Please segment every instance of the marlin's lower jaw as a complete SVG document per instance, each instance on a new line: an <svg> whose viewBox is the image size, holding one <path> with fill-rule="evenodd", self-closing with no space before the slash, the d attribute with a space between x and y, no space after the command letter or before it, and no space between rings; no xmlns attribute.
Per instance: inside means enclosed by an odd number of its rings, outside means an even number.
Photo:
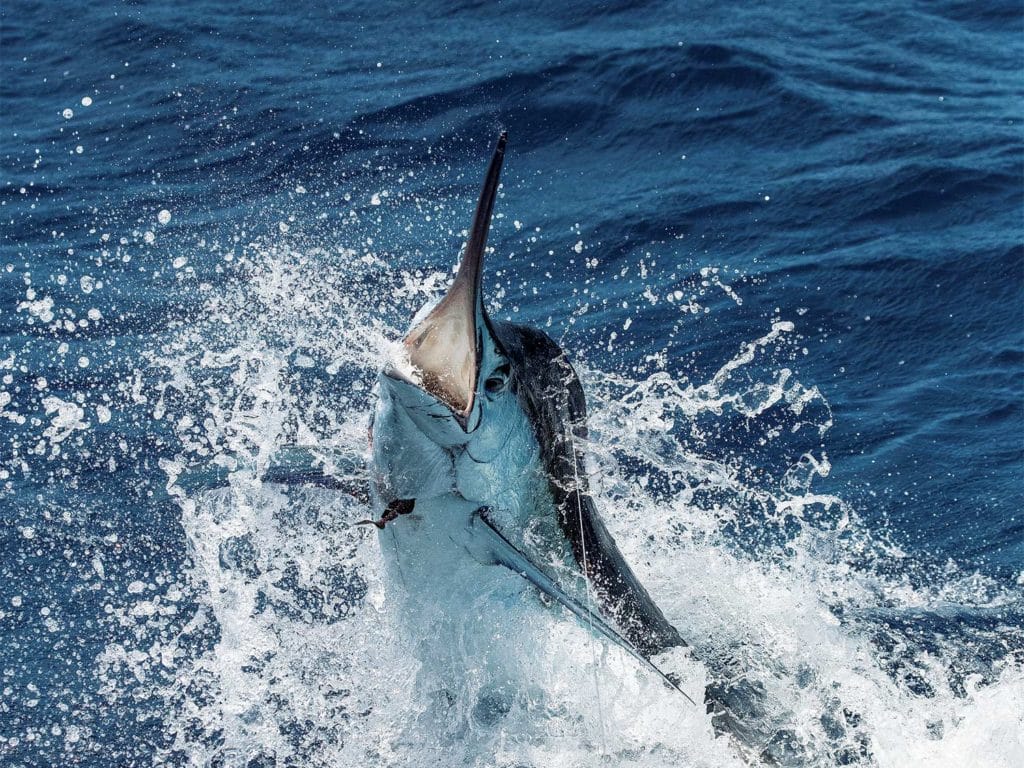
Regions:
<svg viewBox="0 0 1024 768"><path fill-rule="evenodd" d="M430 439L443 447L451 447L466 444L471 438L471 434L479 424L480 412L479 405L474 403L467 415L455 411L446 403L427 391L417 382L403 372L389 365L381 374L379 378L382 390L386 388L395 402L396 406L402 408L421 431Z"/></svg>

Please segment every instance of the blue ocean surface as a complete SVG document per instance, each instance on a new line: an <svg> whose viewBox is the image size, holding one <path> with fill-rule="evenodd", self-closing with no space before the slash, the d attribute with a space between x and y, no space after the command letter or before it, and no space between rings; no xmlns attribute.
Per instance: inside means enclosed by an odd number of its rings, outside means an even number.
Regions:
<svg viewBox="0 0 1024 768"><path fill-rule="evenodd" d="M1024 11L1018 1L727 4L702 2L510 3L10 2L0 9L0 766L743 765L1024 765ZM283 445L315 443L347 456L364 453L377 372L416 310L450 281L494 140L503 128L510 135L485 284L492 315L541 327L567 350L586 387L592 435L588 466L600 510L638 574L694 649L684 678L700 689L723 658L765 703L764 738L754 750L715 733L702 707L684 707L623 662L553 650L541 708L451 733L430 719L412 655L394 640L374 533L351 524L372 514L363 503L335 490L262 484L259 471Z"/></svg>

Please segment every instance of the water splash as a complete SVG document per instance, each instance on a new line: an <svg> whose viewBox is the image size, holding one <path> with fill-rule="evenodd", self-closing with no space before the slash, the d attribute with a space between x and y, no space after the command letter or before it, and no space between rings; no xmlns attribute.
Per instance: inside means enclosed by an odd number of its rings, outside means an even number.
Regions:
<svg viewBox="0 0 1024 768"><path fill-rule="evenodd" d="M1022 684L1018 596L955 568L934 588L913 583L887 566L903 556L883 535L867 530L850 503L812 487L831 470L822 441L833 421L822 394L778 361L795 334L794 324L778 319L703 382L689 382L660 371L640 380L590 366L582 371L591 406L590 475L605 517L641 579L692 644L694 654L672 659L698 691L704 683L723 686L750 711L728 713L751 728L745 747L716 736L711 717L684 707L608 649L599 662L611 757L621 765L729 765L763 758L784 763L900 765L983 749L994 765L1020 754L1019 718ZM168 758L189 753L193 762L244 755L315 764L427 764L441 755L469 764L488 764L589 764L599 735L590 671L580 659L581 630L569 623L546 636L529 682L511 698L494 699L500 712L452 712L453 703L437 696L390 607L373 539L349 525L368 511L346 494L260 484L260 473L276 450L291 443L319 444L353 457L363 454L373 376L397 331L372 311L385 284L397 295L440 290L444 281L389 271L380 261L343 254L355 268L344 280L324 279L323 264L337 255L271 246L250 251L243 284L208 292L203 321L184 331L153 360L167 371L160 401L181 442L180 456L166 465L169 491L177 497L193 563L186 586L199 606L184 636L207 634L192 655L174 655L175 675L160 689L170 713ZM999 612L1009 628L950 629L925 623L926 638L901 635L893 619L907 612ZM187 490L175 481L211 461L227 467L227 487L215 491ZM966 641L986 647L990 658L976 673L958 677ZM465 663L472 665L472 638L465 639ZM468 699L487 701L488 690Z"/></svg>
<svg viewBox="0 0 1024 768"><path fill-rule="evenodd" d="M658 370L644 375L579 364L591 411L587 471L605 519L640 578L693 647L662 660L697 697L707 684L733 710L712 715L686 705L610 647L597 659L603 706L597 709L588 635L571 621L522 629L510 647L532 661L515 691L495 691L470 674L456 697L441 693L434 673L417 662L416 643L392 603L372 535L351 524L370 515L363 502L343 492L263 483L260 479L282 447L318 446L352 482L365 479L366 432L375 376L412 309L444 289L445 275L402 270L370 250L308 245L276 237L206 250L224 267L216 281L182 271L197 308L120 384L120 401L54 394L37 384L35 401L3 399L4 416L33 436L20 460L43 461L51 477L72 477L71 456L87 456L97 428L133 413L139 431L159 433L171 448L153 492L171 499L186 549L185 569L126 582L103 619L110 635L92 659L97 696L111 706L129 696L158 724L157 759L169 764L427 765L442 759L468 765L592 765L604 721L608 760L617 765L857 764L891 766L983 756L989 765L1013 765L1024 751L1020 714L1024 709L1024 611L1019 591L950 563L940 568L916 561L860 519L854 502L816 490L817 481L831 472L826 442L834 414L818 388L801 380L791 361L801 339L794 323L775 317L701 381L679 376L670 351L657 352ZM122 558L119 536L96 536L84 564L93 578L111 585ZM60 725L65 754L102 753L101 728L78 720ZM66 310L50 302L25 307L32 320L51 323ZM470 669L481 648L467 635L454 650ZM0 364L28 380L41 378L12 355ZM21 537L30 542L38 527L26 522ZM116 458L126 462L135 448L124 444ZM742 739L715 735L724 723Z"/></svg>

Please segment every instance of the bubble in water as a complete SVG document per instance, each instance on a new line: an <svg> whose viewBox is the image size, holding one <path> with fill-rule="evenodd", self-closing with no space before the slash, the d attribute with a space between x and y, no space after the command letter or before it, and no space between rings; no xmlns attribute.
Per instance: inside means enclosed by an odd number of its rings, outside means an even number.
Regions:
<svg viewBox="0 0 1024 768"><path fill-rule="evenodd" d="M69 108L65 108L62 113L62 116L66 119L71 119L74 115L73 110Z"/></svg>
<svg viewBox="0 0 1024 768"><path fill-rule="evenodd" d="M81 99L82 106L87 107L91 106L93 102L92 97L86 96Z"/></svg>
<svg viewBox="0 0 1024 768"><path fill-rule="evenodd" d="M169 223L171 219L171 215L170 210L164 209L159 212L157 217L158 221L161 225L165 225Z"/></svg>

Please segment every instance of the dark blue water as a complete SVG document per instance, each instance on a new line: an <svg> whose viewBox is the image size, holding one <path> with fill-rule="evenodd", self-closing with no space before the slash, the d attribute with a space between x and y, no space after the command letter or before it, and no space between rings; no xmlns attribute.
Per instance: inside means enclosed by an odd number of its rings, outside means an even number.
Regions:
<svg viewBox="0 0 1024 768"><path fill-rule="evenodd" d="M1024 15L1017 2L788 3L758 10L714 3L350 4L79 3L69 7L16 1L0 10L0 507L0 764L13 765L187 764L191 748L231 739L210 722L195 681L180 672L222 638L224 619L196 623L206 604L190 511L166 495L166 461L186 456L193 465L237 445L199 435L212 402L262 414L269 406L221 370L167 386L225 340L219 328L245 325L225 348L253 335L291 362L274 384L315 434L331 434L330 402L349 414L367 411L379 353L367 338L399 329L418 305L407 283L452 266L493 140L501 128L510 133L503 194L491 238L494 313L545 327L586 369L643 381L659 371L697 387L781 321L794 329L749 365L750 393L784 369L815 395L811 426L798 431L782 406L704 413L673 435L690 454L733 468L746 487L777 496L788 471L807 452L831 467L803 490L842 498L865 541L839 557L852 568L926 594L916 612L849 627L908 696L937 696L919 668L935 653L953 696L964 696L964 675L978 674L1005 710L1020 690L997 686L1001 671L1024 663L1024 129ZM756 562L777 563L791 538L749 538L743 530L769 528L753 503L721 533ZM326 737L311 723L283 719L279 730L294 752L279 765L319 764ZM365 329L343 334L329 310L344 297L369 319ZM258 319L308 291L310 309L292 312L287 329ZM259 292L268 252L299 276ZM143 673L129 662L155 645L176 650ZM331 582L355 591L342 557ZM1011 738L988 764L1019 757Z"/></svg>

